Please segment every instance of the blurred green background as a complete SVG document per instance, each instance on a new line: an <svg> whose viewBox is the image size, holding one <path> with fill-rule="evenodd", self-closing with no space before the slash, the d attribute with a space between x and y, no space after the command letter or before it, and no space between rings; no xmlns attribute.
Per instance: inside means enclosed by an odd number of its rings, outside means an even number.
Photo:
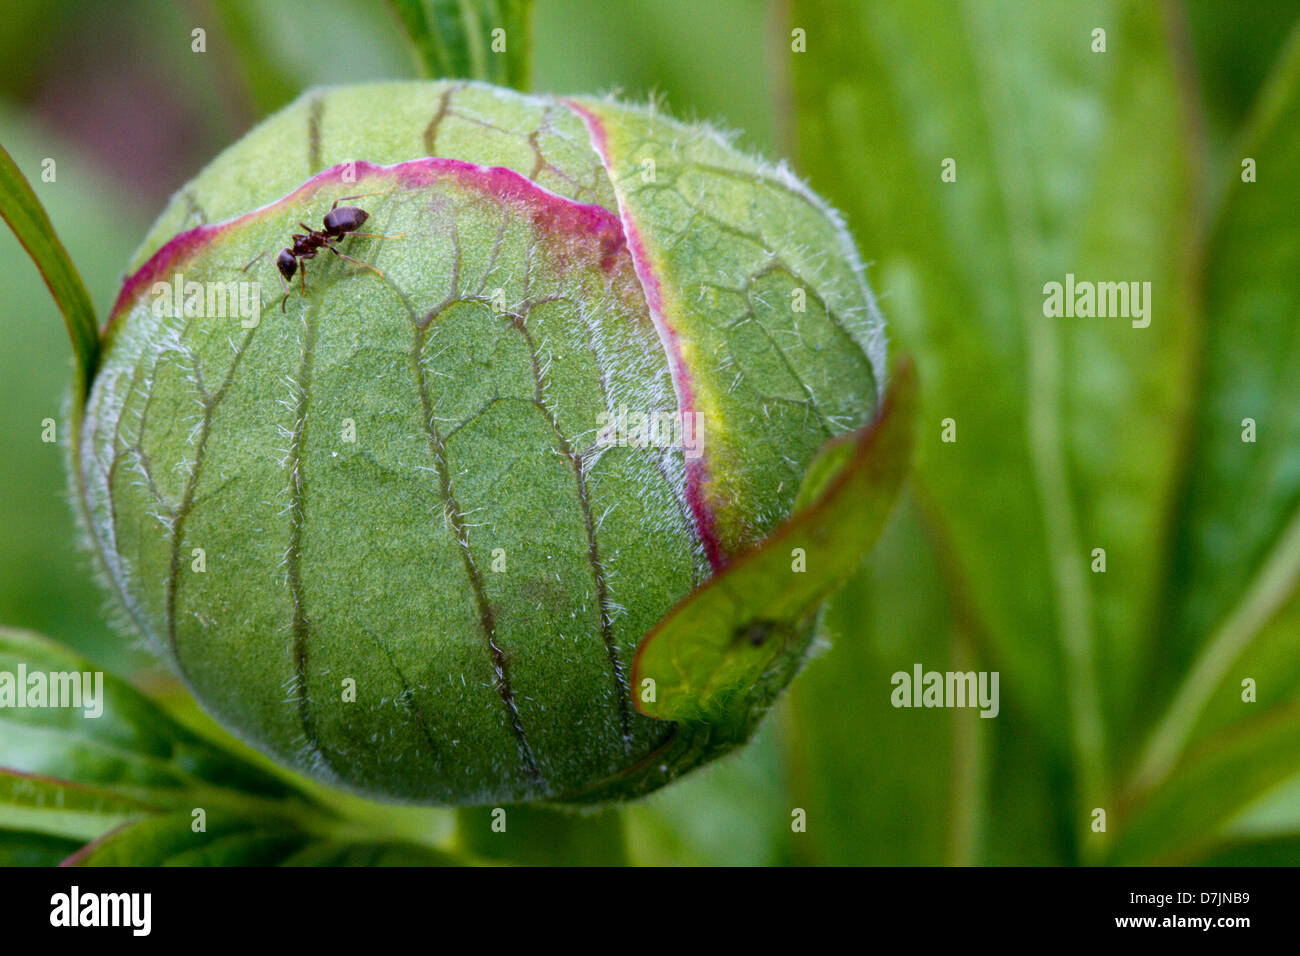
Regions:
<svg viewBox="0 0 1300 956"><path fill-rule="evenodd" d="M894 349L917 356L924 393L916 477L877 550L829 609L826 647L747 749L626 810L627 839L634 862L679 864L860 863L1300 862L1300 414L1295 383L1300 377L1300 4L1285 2L876 2L872 0L537 0L534 89L660 97L670 112L740 130L739 145L787 160L847 216L890 327ZM0 23L0 138L27 174L104 314L131 253L167 197L222 148L309 85L414 75L396 19L382 2L88 2L9 0ZM76 541L59 446L40 442L42 419L58 418L72 364L61 323L36 271L4 230L0 371L0 623L37 630L150 687L164 682L146 655L118 633ZM974 710L894 710L889 675L918 663L935 670L999 670L1001 715L982 721ZM1042 285L1072 272L1082 279L1153 282L1153 324L1042 318ZM1258 182L1240 182L1241 157L1258 159ZM1258 443L1239 441L1243 417L1258 421ZM941 420L957 419L958 442L939 442ZM1091 573L1092 548L1107 549L1106 574ZM193 28L206 28L207 53L191 53ZM807 832L791 832L793 808L807 810ZM943 159L956 159L957 182L940 182ZM43 158L57 161L57 182L40 181ZM1244 677L1258 682L1257 702L1240 700ZM793 29L805 30L806 52L791 52ZM1092 51L1094 28L1106 29L1106 52ZM1107 810L1107 832L1094 832L1094 808Z"/></svg>

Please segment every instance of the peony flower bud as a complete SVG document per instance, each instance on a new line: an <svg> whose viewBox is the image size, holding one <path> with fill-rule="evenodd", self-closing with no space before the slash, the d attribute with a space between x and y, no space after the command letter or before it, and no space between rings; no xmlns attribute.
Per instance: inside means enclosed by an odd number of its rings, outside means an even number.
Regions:
<svg viewBox="0 0 1300 956"><path fill-rule="evenodd" d="M217 719L248 742L305 774L381 798L441 804L602 799L642 793L736 745L799 666L807 644L805 627L725 735L645 715L631 669L642 639L682 600L764 541L790 517L808 467L824 444L873 420L884 372L883 329L851 242L836 215L786 170L741 154L718 132L610 100L529 96L470 82L372 84L312 92L247 134L176 195L144 242L104 330L102 355L75 450L78 489L96 551L131 619Z"/></svg>

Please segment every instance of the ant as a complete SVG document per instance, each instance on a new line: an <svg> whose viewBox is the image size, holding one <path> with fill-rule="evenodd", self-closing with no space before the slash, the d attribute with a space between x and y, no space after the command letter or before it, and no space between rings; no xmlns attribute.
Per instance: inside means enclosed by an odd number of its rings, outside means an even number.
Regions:
<svg viewBox="0 0 1300 956"><path fill-rule="evenodd" d="M283 313L290 290L290 282L295 273L299 274L302 289L305 295L306 260L315 258L322 249L327 249L338 257L370 270L383 279L384 274L376 267L340 252L335 244L348 236L379 238L402 238L356 231L368 220L370 213L356 206L339 206L340 202L381 194L381 192L342 197L336 200L323 218L323 229L313 229L301 221L297 224L306 232L292 234L292 245L281 250L276 257L275 262L286 290L280 306ZM244 267L244 272L263 257L265 251Z"/></svg>

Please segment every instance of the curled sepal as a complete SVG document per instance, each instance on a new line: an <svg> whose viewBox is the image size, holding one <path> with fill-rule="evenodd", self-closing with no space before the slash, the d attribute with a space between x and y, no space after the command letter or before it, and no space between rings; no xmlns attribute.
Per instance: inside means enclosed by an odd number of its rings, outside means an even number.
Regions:
<svg viewBox="0 0 1300 956"><path fill-rule="evenodd" d="M755 701L765 700L761 686L769 673L782 670L805 649L814 616L825 598L853 571L882 531L909 465L916 389L913 366L901 362L876 419L860 430L829 443L810 466L798 498L799 510L760 545L734 559L725 570L685 599L650 632L639 647L632 676L639 711L659 719L743 728L751 723Z"/></svg>

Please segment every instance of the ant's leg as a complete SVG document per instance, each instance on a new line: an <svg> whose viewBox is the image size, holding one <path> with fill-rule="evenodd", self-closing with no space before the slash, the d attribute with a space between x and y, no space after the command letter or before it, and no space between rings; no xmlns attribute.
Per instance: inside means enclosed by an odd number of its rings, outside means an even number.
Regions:
<svg viewBox="0 0 1300 956"><path fill-rule="evenodd" d="M281 284L284 291L280 304L281 311L285 314L287 300L292 290L291 283L285 279L283 275L277 270L277 277Z"/></svg>
<svg viewBox="0 0 1300 956"><path fill-rule="evenodd" d="M277 269L276 274L277 278L280 282L284 291L281 301L280 307L283 314L285 311L285 304L291 291L291 285Z"/></svg>
<svg viewBox="0 0 1300 956"><path fill-rule="evenodd" d="M384 279L384 273L374 266L340 252L332 245L326 245L325 247L342 259L363 267L373 272Z"/></svg>
<svg viewBox="0 0 1300 956"><path fill-rule="evenodd" d="M375 196L386 195L391 192L396 188L396 184L388 189L377 192L340 197L336 199L331 207L332 212L340 202Z"/></svg>

